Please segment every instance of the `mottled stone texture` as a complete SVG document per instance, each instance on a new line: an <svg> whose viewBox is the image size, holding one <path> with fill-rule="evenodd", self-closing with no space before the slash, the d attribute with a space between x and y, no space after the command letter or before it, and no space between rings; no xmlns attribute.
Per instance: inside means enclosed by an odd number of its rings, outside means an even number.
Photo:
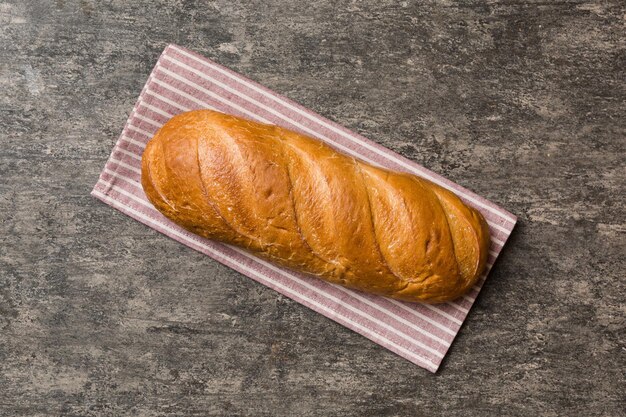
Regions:
<svg viewBox="0 0 626 417"><path fill-rule="evenodd" d="M192 415L241 416L621 416L626 408L625 206L626 160L625 56L626 10L618 1L437 1L433 2L264 0L247 2L176 0L0 0L0 416L188 416ZM434 376L333 322L126 217L88 195L157 56L170 41L189 47L258 81L501 204L520 217L519 224L439 373Z"/></svg>

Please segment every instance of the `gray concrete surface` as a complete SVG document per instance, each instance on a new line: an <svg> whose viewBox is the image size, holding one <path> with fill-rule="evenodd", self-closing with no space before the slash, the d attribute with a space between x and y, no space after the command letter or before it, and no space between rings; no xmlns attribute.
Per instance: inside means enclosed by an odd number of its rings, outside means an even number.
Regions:
<svg viewBox="0 0 626 417"><path fill-rule="evenodd" d="M0 416L438 416L623 416L626 408L625 203L625 39L626 9L617 1L402 1L297 1L91 0L0 0ZM88 195L158 54L170 41L189 47L242 73L460 183L517 213L520 223L439 373L434 376L338 325L134 221Z"/></svg>

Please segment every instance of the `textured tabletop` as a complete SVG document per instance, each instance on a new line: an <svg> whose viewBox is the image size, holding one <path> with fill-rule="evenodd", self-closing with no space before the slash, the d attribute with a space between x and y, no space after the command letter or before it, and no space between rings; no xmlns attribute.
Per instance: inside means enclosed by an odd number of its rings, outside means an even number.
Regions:
<svg viewBox="0 0 626 417"><path fill-rule="evenodd" d="M0 411L0 416L216 415L221 416L469 416L625 416L626 322L626 215L625 33L626 9L617 2L456 2L394 2L188 1L0 0ZM437 374L425 371L338 324L119 213L89 195L149 73L165 45L173 43L188 47L435 171L502 206L519 217L518 224Z"/></svg>

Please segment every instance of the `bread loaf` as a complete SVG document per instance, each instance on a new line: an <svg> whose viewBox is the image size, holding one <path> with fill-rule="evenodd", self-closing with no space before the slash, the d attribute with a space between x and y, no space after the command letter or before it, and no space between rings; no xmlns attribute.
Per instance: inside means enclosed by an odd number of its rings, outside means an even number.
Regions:
<svg viewBox="0 0 626 417"><path fill-rule="evenodd" d="M489 232L483 216L446 189L413 175L382 169L341 153L320 141L277 126L263 124L209 110L197 110L175 116L160 129L148 144L142 158L142 186L148 198L160 212L177 224L198 235L237 246L274 263L348 287L405 301L441 302L457 298L472 286L485 268L489 244Z"/></svg>

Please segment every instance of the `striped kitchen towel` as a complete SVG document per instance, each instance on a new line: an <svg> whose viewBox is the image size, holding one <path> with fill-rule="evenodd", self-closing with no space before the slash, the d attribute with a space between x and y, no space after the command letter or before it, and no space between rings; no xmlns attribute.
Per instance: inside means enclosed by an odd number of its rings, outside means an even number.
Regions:
<svg viewBox="0 0 626 417"><path fill-rule="evenodd" d="M150 75L93 190L92 195L133 218L190 247L197 250L368 338L429 371L435 372L438 368L477 296L486 277L516 223L516 217L492 203L413 162L329 120L210 60L178 46L170 45L164 51ZM140 184L140 161L145 145L162 125L175 114L199 108L208 108L266 123L271 123L321 139L337 149L371 163L391 169L409 172L428 179L456 193L468 204L480 210L490 224L491 245L487 271L469 293L453 302L437 305L407 303L354 291L314 278L288 271L257 258L237 248L204 239L185 231L164 217L148 202Z"/></svg>

